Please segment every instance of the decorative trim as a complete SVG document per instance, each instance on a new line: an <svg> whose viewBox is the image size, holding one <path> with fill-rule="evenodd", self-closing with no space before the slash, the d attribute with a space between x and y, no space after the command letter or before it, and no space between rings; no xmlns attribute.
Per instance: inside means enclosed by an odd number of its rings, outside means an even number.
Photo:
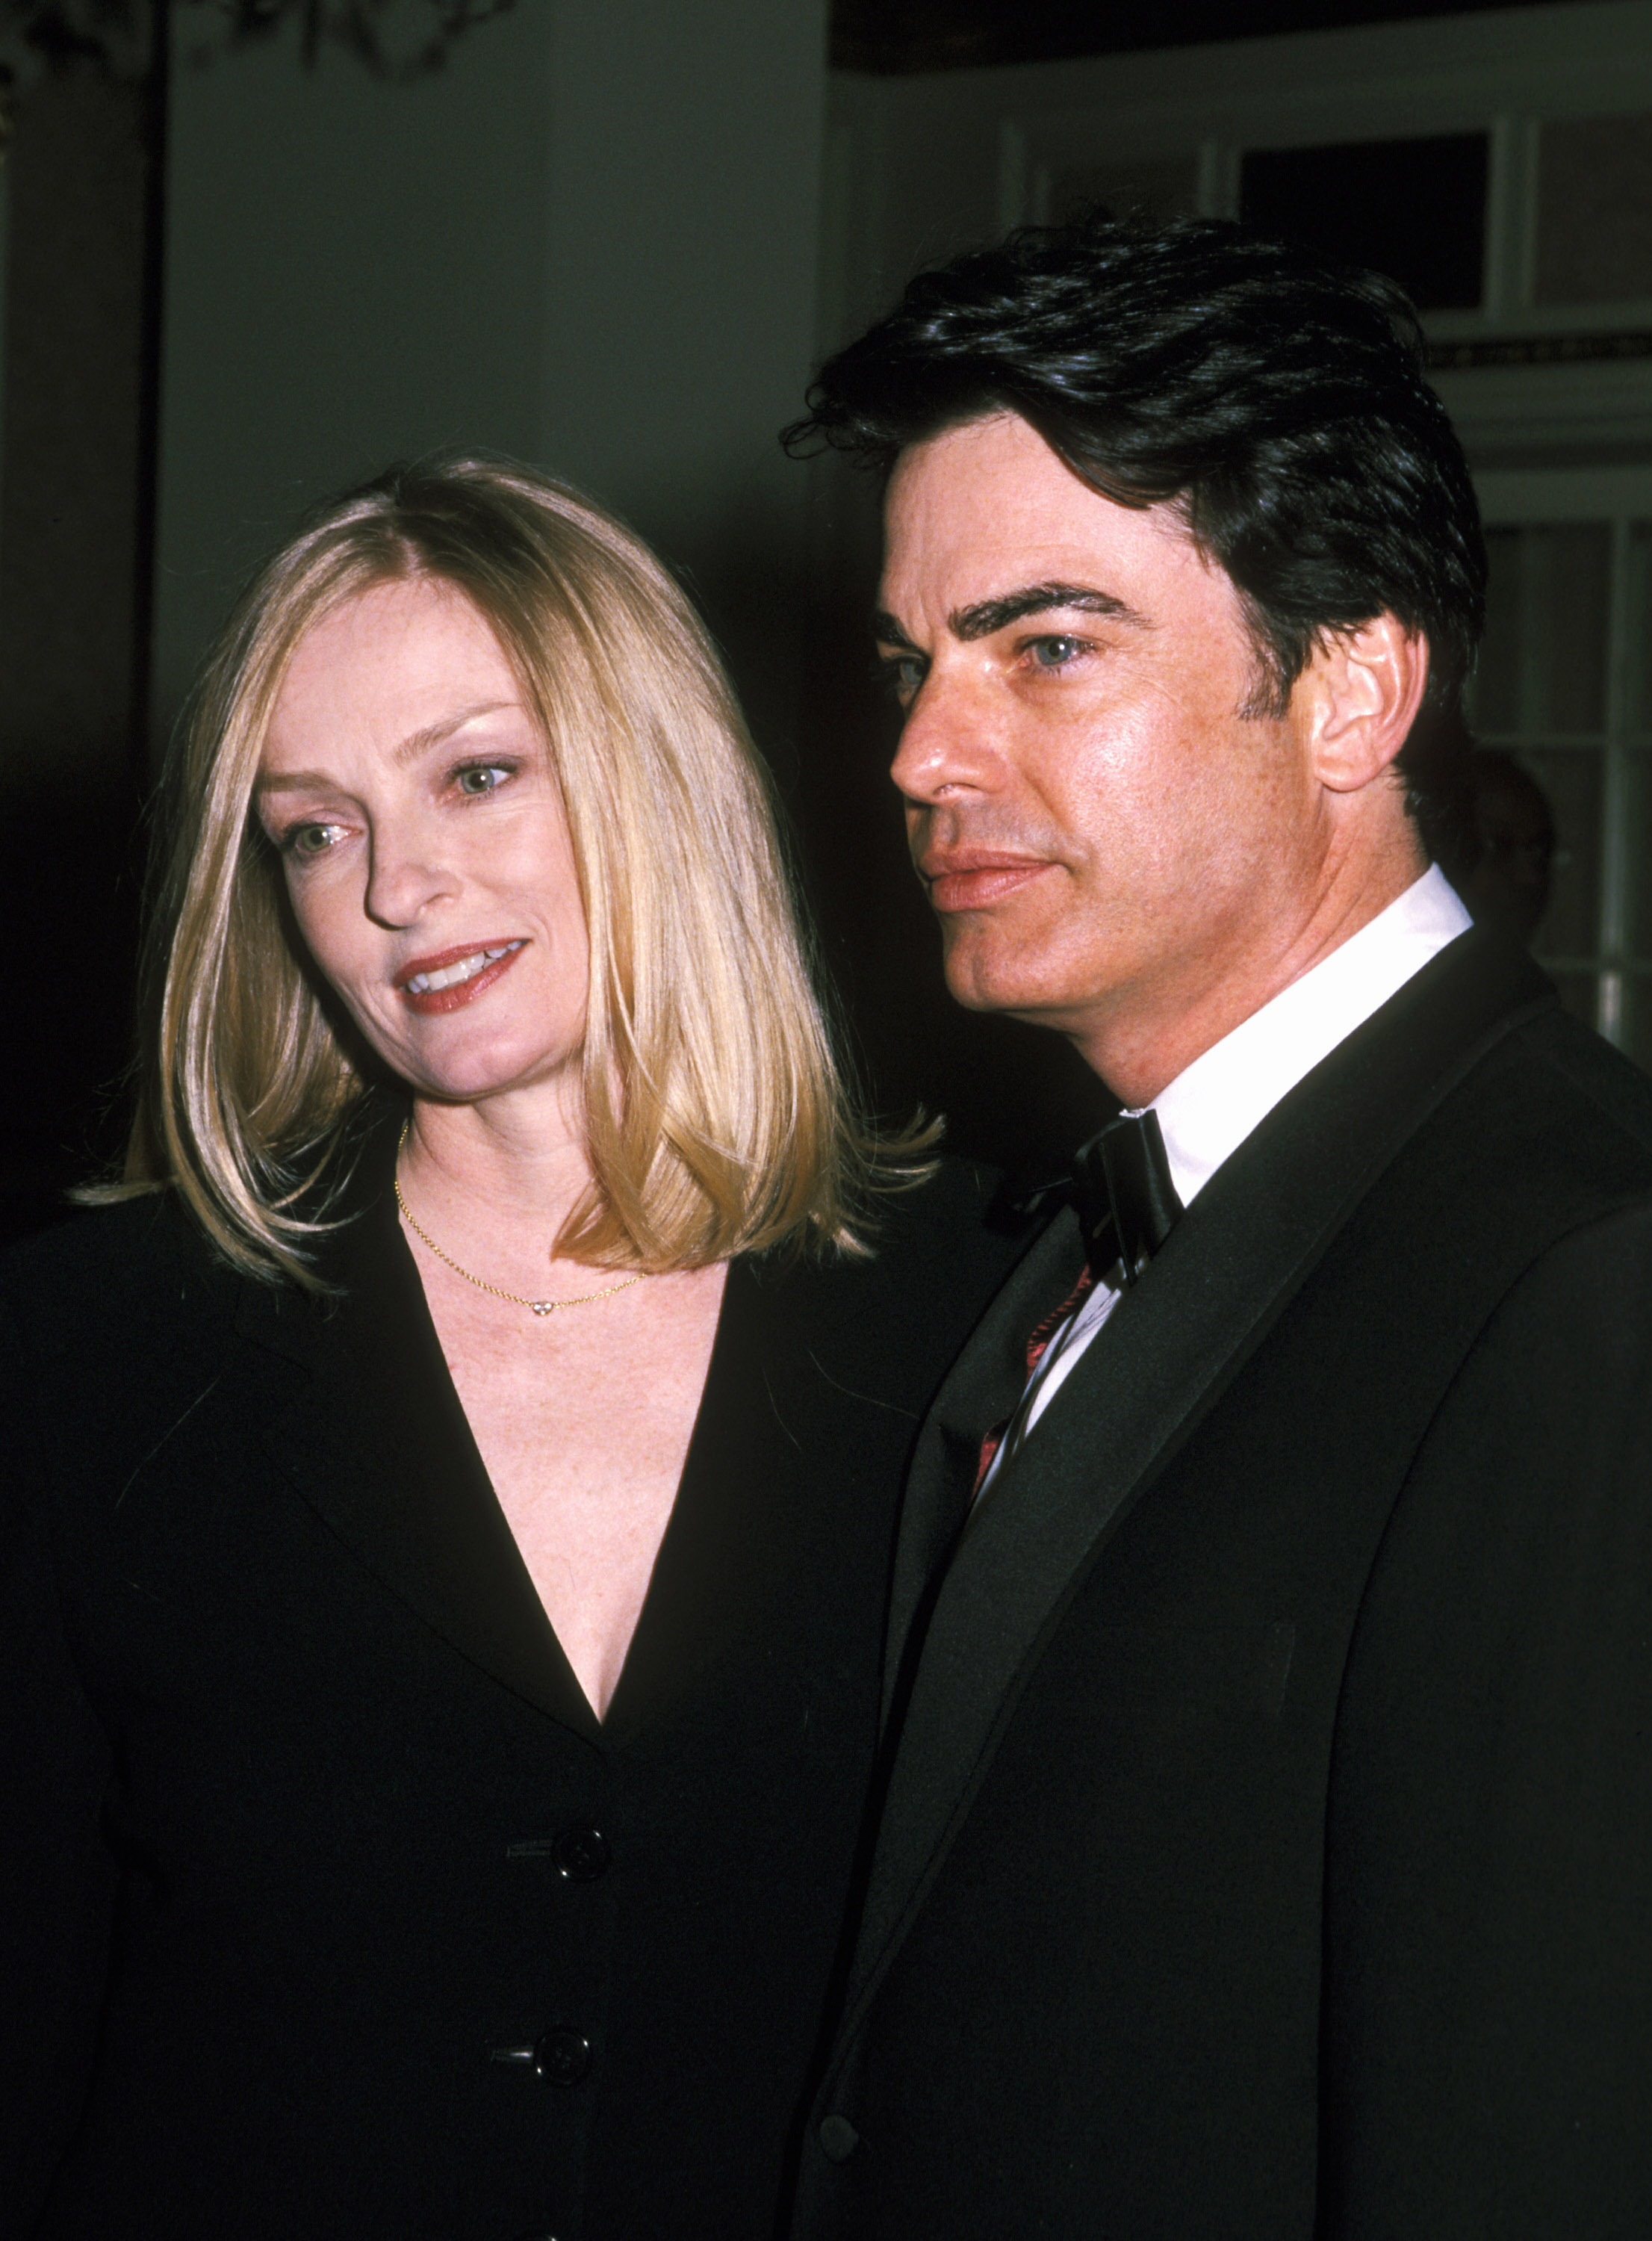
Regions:
<svg viewBox="0 0 1652 2241"><path fill-rule="evenodd" d="M1226 44L1240 40L1338 31L1365 25L1388 27L1398 13L1406 22L1547 4L1545 0L1409 0L1397 10L1393 0L1250 0L1237 11L1230 0L1160 0L1154 8L1136 10L1098 6L1091 0L831 0L829 61L834 70L883 77L932 74L964 69L1075 60L1110 54Z"/></svg>
<svg viewBox="0 0 1652 2241"><path fill-rule="evenodd" d="M324 43L346 47L374 76L392 80L409 80L442 69L452 44L473 26L512 8L515 0L423 0L419 8L391 7L391 0L184 0L175 19L189 58L199 61L278 35L291 18L300 23L304 64L312 69ZM87 63L118 78L138 80L147 76L157 50L156 11L171 0L0 0L0 154L10 131L18 93L51 70Z"/></svg>
<svg viewBox="0 0 1652 2241"><path fill-rule="evenodd" d="M1455 371L1491 367L1520 367L1643 359L1652 358L1652 330L1609 333L1575 333L1520 337L1485 337L1467 340L1434 340L1427 345L1427 363L1431 371Z"/></svg>

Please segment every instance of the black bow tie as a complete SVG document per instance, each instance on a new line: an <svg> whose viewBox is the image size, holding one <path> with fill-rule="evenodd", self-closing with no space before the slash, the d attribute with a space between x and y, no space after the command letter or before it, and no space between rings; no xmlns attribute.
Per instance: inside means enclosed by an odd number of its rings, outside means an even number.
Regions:
<svg viewBox="0 0 1652 2241"><path fill-rule="evenodd" d="M1089 1265L1094 1276L1134 1284L1165 1241L1183 1209L1173 1182L1157 1114L1150 1110L1138 1115L1123 1116L1105 1127L1074 1154L1073 1194Z"/></svg>

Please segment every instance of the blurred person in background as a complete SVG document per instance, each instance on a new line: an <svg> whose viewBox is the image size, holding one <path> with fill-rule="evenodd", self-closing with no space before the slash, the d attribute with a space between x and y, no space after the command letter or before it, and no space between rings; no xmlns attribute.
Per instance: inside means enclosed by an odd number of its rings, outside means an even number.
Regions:
<svg viewBox="0 0 1652 2241"><path fill-rule="evenodd" d="M1548 905L1558 843L1552 807L1541 785L1515 757L1504 750L1475 748L1468 759L1459 848L1446 867L1476 922L1498 926L1525 945L1535 940Z"/></svg>

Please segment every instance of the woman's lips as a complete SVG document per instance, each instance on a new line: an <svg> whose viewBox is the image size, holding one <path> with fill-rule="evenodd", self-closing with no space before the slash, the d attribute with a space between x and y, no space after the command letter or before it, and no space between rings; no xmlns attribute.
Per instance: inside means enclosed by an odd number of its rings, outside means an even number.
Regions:
<svg viewBox="0 0 1652 2241"><path fill-rule="evenodd" d="M521 940L457 948L411 962L395 976L395 983L410 1008L423 1016L445 1014L469 1005L498 980L522 952L526 943Z"/></svg>
<svg viewBox="0 0 1652 2241"><path fill-rule="evenodd" d="M982 856L945 861L926 874L931 903L938 912L954 913L987 907L1023 886L1049 867L1045 860L1004 856L995 858Z"/></svg>

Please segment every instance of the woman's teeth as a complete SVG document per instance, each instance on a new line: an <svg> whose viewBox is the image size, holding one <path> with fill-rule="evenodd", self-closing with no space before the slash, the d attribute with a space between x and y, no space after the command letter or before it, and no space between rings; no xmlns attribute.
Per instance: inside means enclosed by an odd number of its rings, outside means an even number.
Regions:
<svg viewBox="0 0 1652 2241"><path fill-rule="evenodd" d="M473 978L489 965L521 947L520 941L514 941L497 947L480 950L451 965L430 973L415 975L405 984L407 993L413 995L438 992Z"/></svg>

